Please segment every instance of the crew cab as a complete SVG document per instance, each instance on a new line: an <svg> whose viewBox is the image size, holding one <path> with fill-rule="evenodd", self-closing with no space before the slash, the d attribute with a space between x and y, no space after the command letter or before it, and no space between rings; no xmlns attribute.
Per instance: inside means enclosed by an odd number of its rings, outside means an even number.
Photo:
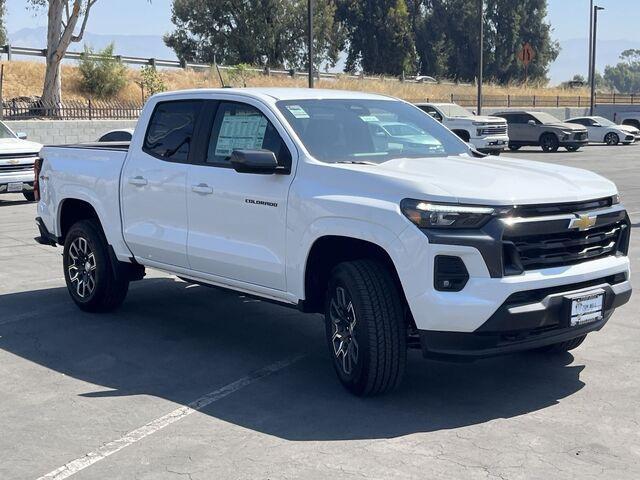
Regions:
<svg viewBox="0 0 640 480"><path fill-rule="evenodd" d="M34 201L33 183L34 183L34 162L42 146L38 143L32 142L26 140L27 136L23 133L16 134L2 122L0 122L0 194L9 193L22 193L26 200L30 201Z"/></svg>
<svg viewBox="0 0 640 480"><path fill-rule="evenodd" d="M525 146L540 146L544 152L555 152L562 146L572 153L589 142L588 131L584 126L571 123L563 122L549 113L534 111L512 111L499 112L494 115L504 118L508 122L510 139L508 145L510 150L516 151Z"/></svg>
<svg viewBox="0 0 640 480"><path fill-rule="evenodd" d="M509 140L506 121L502 118L491 116L477 116L457 104L451 103L415 103L418 107L443 124L466 142L471 143L479 152L498 155L507 147Z"/></svg>
<svg viewBox="0 0 640 480"><path fill-rule="evenodd" d="M398 386L405 370L407 348L420 348L426 357L471 359L532 349L560 352L577 347L588 333L603 328L615 309L629 300L631 293L628 252L630 224L614 183L591 172L558 165L482 156L434 119L409 103L385 96L329 89L197 89L155 95L146 103L130 144L102 144L44 147L37 165L39 243L63 246L63 271L71 299L86 312L112 310L123 304L130 281L143 279L146 267L158 269L195 283L228 289L325 316L328 349L339 381L356 395L374 395ZM397 135L383 140L378 127L392 124L409 125L419 132L420 142Z"/></svg>

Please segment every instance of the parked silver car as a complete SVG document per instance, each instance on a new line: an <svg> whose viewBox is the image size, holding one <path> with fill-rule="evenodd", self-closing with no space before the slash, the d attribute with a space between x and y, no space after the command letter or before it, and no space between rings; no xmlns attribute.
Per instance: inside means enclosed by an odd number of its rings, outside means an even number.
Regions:
<svg viewBox="0 0 640 480"><path fill-rule="evenodd" d="M560 146L572 152L576 151L582 146L588 144L588 132L584 126L564 122L546 112L530 111L504 111L493 115L506 119L508 125L509 145L510 150L514 151L519 149L523 146L539 146L546 152L556 152Z"/></svg>

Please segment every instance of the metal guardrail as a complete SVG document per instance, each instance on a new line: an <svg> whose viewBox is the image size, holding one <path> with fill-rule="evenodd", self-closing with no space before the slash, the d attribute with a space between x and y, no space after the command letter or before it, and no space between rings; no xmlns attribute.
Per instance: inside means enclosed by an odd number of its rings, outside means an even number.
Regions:
<svg viewBox="0 0 640 480"><path fill-rule="evenodd" d="M3 103L0 112L0 117L4 120L50 119L69 120L117 119L130 119L134 120L138 118L143 105L133 102L105 101L88 100L84 101L67 101L53 108L46 106L41 101L28 101L10 100Z"/></svg>

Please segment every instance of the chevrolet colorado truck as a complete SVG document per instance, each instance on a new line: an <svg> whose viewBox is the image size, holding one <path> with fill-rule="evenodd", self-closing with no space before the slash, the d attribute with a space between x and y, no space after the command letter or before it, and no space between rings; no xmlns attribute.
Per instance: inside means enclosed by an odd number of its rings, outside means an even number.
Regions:
<svg viewBox="0 0 640 480"><path fill-rule="evenodd" d="M22 193L26 200L31 201L35 199L33 190L34 176L34 163L42 146L40 144L26 140L26 134L22 133L16 134L2 122L0 122L0 194L9 193Z"/></svg>
<svg viewBox="0 0 640 480"><path fill-rule="evenodd" d="M333 90L244 88L183 91L154 95L145 105L131 143L44 147L36 167L38 242L63 246L62 265L70 297L83 311L111 311L124 301L130 281L143 279L145 268L159 269L195 283L228 289L325 316L328 349L340 383L356 395L373 395L394 389L404 376L408 348L420 348L427 358L470 359L534 349L561 352L577 347L589 332L598 331L631 295L628 256L630 222L613 183L589 171L557 165L483 156L414 105L386 96ZM409 125L416 135L380 136L380 125Z"/></svg>
<svg viewBox="0 0 640 480"><path fill-rule="evenodd" d="M418 107L443 124L466 142L470 143L480 152L498 156L508 145L509 139L506 121L502 118L494 116L477 116L457 104L451 103L416 103Z"/></svg>

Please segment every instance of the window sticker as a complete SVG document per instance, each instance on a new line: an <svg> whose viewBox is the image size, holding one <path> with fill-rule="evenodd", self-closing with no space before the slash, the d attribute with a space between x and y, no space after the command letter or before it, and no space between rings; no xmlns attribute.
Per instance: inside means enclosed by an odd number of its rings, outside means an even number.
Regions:
<svg viewBox="0 0 640 480"><path fill-rule="evenodd" d="M227 111L222 121L215 150L215 156L229 157L235 149L261 149L263 144L267 125L267 119L262 115L251 114L249 115L231 115Z"/></svg>
<svg viewBox="0 0 640 480"><path fill-rule="evenodd" d="M361 118L360 119L365 122L377 122L380 120L374 115L363 115L359 117Z"/></svg>
<svg viewBox="0 0 640 480"><path fill-rule="evenodd" d="M307 114L307 113L301 106L297 105L288 105L286 107L295 118L300 119L307 119L311 117Z"/></svg>

